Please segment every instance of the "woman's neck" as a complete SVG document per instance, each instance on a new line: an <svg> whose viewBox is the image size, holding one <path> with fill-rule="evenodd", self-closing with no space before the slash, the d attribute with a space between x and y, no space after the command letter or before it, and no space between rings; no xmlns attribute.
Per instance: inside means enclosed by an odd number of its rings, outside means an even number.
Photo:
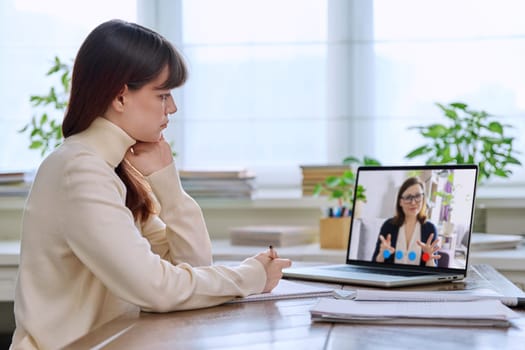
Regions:
<svg viewBox="0 0 525 350"><path fill-rule="evenodd" d="M405 226L406 246L407 251L410 247L410 243L412 239L414 232L417 220L417 217L413 216L409 217L405 217Z"/></svg>
<svg viewBox="0 0 525 350"><path fill-rule="evenodd" d="M417 216L406 216L405 219L405 223L410 225L414 225L415 224L417 220Z"/></svg>

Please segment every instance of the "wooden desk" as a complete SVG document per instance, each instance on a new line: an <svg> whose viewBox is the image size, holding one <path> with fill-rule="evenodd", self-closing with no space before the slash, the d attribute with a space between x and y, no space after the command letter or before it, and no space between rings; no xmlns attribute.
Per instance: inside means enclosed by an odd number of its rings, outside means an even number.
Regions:
<svg viewBox="0 0 525 350"><path fill-rule="evenodd" d="M428 349L522 349L525 342L525 311L519 311L523 317L515 321L515 326L507 329L455 327L413 326L387 326L353 325L311 322L309 310L316 302L316 297L306 299L280 300L224 305L198 310L161 314L141 313L127 314L104 325L98 329L69 345L66 349L102 348L107 349L210 349L214 348L229 349L320 349ZM509 282L499 286L511 293L522 292ZM499 282L492 273L488 274L488 280ZM466 280L467 287L478 282Z"/></svg>

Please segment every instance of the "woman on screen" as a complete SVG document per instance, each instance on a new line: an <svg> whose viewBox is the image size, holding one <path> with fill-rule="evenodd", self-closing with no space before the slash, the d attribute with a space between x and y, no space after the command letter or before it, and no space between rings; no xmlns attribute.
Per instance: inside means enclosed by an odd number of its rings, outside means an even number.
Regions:
<svg viewBox="0 0 525 350"><path fill-rule="evenodd" d="M437 266L437 260L442 257L436 253L440 247L439 244L439 239L434 239L437 231L435 225L426 219L425 187L423 182L418 177L409 177L401 186L398 192L396 200L396 213L394 217L386 220L383 224L381 228L375 250L372 259L378 262L418 265L423 266Z"/></svg>
<svg viewBox="0 0 525 350"><path fill-rule="evenodd" d="M90 33L80 48L74 63L71 92L66 115L62 124L64 142L42 162L34 181L24 210L20 261L15 296L16 328L11 349L58 349L120 315L141 310L157 312L203 308L220 304L239 296L271 291L282 277L282 269L291 265L289 259L280 259L274 250L263 251L235 266L219 266L212 263L211 243L201 208L182 188L170 146L162 137L170 116L178 110L170 90L182 86L188 75L181 54L161 35L137 24L114 20L100 25Z"/></svg>

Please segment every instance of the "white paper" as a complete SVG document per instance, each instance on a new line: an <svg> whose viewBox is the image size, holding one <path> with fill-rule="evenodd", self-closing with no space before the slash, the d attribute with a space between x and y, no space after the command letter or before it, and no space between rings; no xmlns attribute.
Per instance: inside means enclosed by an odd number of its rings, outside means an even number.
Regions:
<svg viewBox="0 0 525 350"><path fill-rule="evenodd" d="M250 302L251 301L269 300L312 297L323 296L333 296L334 288L321 287L302 283L298 283L283 279L281 279L276 287L269 293L254 294L243 298L237 298L229 302L230 303Z"/></svg>
<svg viewBox="0 0 525 350"><path fill-rule="evenodd" d="M363 301L332 299L320 299L317 304L311 310L312 317L316 316L327 317L335 317L340 319L357 320L371 320L402 319L406 318L425 319L430 325L434 319L439 324L443 319L454 320L509 320L520 316L497 300L457 301L435 302L399 302L377 301Z"/></svg>
<svg viewBox="0 0 525 350"><path fill-rule="evenodd" d="M409 302L420 301L434 302L457 301L464 301L485 300L489 299L498 300L506 305L511 306L517 305L517 298L513 297L506 297L493 291L488 289L478 290L474 292L469 290L452 292L448 291L444 292L420 291L397 291L375 290L366 290L360 289L355 291L355 295L353 299L359 301L405 301Z"/></svg>

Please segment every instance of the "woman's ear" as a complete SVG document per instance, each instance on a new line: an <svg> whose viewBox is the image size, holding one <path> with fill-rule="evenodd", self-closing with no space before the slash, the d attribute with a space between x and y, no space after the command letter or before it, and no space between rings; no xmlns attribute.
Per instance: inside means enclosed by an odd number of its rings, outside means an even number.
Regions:
<svg viewBox="0 0 525 350"><path fill-rule="evenodd" d="M126 98L127 95L129 90L126 84L124 86L117 96L114 99L111 104L113 108L114 109L118 112L123 112L124 110L124 106Z"/></svg>

